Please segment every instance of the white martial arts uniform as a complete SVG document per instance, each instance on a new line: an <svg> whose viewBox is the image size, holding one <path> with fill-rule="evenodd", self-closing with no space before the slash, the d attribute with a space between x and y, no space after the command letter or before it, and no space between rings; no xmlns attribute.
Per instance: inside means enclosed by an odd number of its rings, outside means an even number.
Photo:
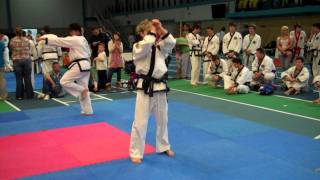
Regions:
<svg viewBox="0 0 320 180"><path fill-rule="evenodd" d="M200 35L191 33L188 33L186 37L188 41L190 50L191 62L191 85L197 85L199 82L199 78L201 66L201 58L202 54L201 49L202 44Z"/></svg>
<svg viewBox="0 0 320 180"><path fill-rule="evenodd" d="M320 42L320 32L318 33L313 35L311 39L308 43L308 50L312 55L312 69L313 75L314 77L318 75L320 75Z"/></svg>
<svg viewBox="0 0 320 180"><path fill-rule="evenodd" d="M313 83L315 86L317 82L318 83L320 84L320 75L319 75L315 77L314 76ZM319 99L320 97L320 88L316 88L315 91L317 91L319 94Z"/></svg>
<svg viewBox="0 0 320 180"><path fill-rule="evenodd" d="M211 61L207 70L207 73L205 77L206 81L210 84L209 85L215 86L220 82L218 81L223 80L224 76L228 74L228 66L226 61L222 59L220 59L220 61L219 65L217 65L213 62ZM213 78L215 76L219 76L221 79L217 81L214 81Z"/></svg>
<svg viewBox="0 0 320 180"><path fill-rule="evenodd" d="M237 92L241 94L245 94L249 92L250 90L249 86L251 81L252 81L252 74L250 70L246 67L244 65L242 69L233 68L233 70L230 77L229 75L224 76L224 89L226 90L234 86L237 88Z"/></svg>
<svg viewBox="0 0 320 180"><path fill-rule="evenodd" d="M298 36L296 36L295 31L291 31L290 34L290 38L292 39L292 43L293 51L294 55L297 56L304 57L304 49L305 45L306 33L303 31L302 30Z"/></svg>
<svg viewBox="0 0 320 180"><path fill-rule="evenodd" d="M272 81L275 77L275 73L276 69L273 60L268 56L266 54L261 62L256 57L252 64L252 68L253 76L252 74L253 79L251 83L251 85L255 85L260 84L260 85L267 81ZM258 79L254 79L254 73L257 72L262 72L263 76L263 77Z"/></svg>
<svg viewBox="0 0 320 180"><path fill-rule="evenodd" d="M253 38L251 40L250 38L250 34L248 34L244 37L243 42L243 46L242 44L243 50L243 64L249 68L251 71L252 67L252 64L255 58L256 50L257 49L261 47L261 38L258 34L254 34ZM245 52L245 50L250 50L250 54L248 56Z"/></svg>
<svg viewBox="0 0 320 180"><path fill-rule="evenodd" d="M223 45L222 50L224 55L232 51L236 53L237 54L239 54L241 50L242 44L242 35L238 32L236 32L232 34L229 31L223 38ZM229 71L232 71L232 59L227 57L226 56L226 60L227 62L229 67Z"/></svg>
<svg viewBox="0 0 320 180"><path fill-rule="evenodd" d="M44 41L40 41L38 44L38 48L37 46L39 56L41 56L43 61L42 64L42 71L43 75L50 73L52 70L52 66L53 62L58 62L59 60L59 56L62 56L61 48L59 47L54 46L46 45ZM57 36L53 34L46 34L41 37L43 38L57 38Z"/></svg>
<svg viewBox="0 0 320 180"><path fill-rule="evenodd" d="M31 65L31 81L33 89L36 89L35 84L35 63L36 65L35 61L38 59L38 55L36 45L34 41L33 40L29 40L30 46L31 62L32 62Z"/></svg>
<svg viewBox="0 0 320 180"><path fill-rule="evenodd" d="M90 72L91 66L89 60L91 53L87 40L82 36L69 36L64 38L54 37L48 37L47 42L48 45L63 47L66 47L70 49L69 53L70 61L69 69L64 75L60 81L61 84L66 91L75 97L79 98L81 109L81 113L86 114L92 114L93 112L91 104L90 94L84 98L81 97L81 93L88 88L88 83L90 76ZM82 59L81 62L77 60Z"/></svg>
<svg viewBox="0 0 320 180"><path fill-rule="evenodd" d="M3 35L1 40L0 38L0 42L1 41L5 44L5 48L3 56L5 67L8 67L12 69L11 65L10 64L10 58L8 44L9 44L9 40L8 36L4 35Z"/></svg>
<svg viewBox="0 0 320 180"><path fill-rule="evenodd" d="M164 61L175 46L176 41L171 34L165 34L157 43L155 35L149 34L133 46L133 57L136 68L136 73L138 74L139 78L137 86L137 95L136 100L135 115L131 133L130 149L129 152L131 158L143 158L147 128L148 120L151 113L154 115L157 124L156 145L156 152L163 152L169 150L170 146L168 138L168 131L167 127L168 117L168 108L166 92L167 92L167 86L163 78L168 69ZM153 72L151 66L154 59L154 67ZM155 52L154 57L152 57L153 52Z"/></svg>
<svg viewBox="0 0 320 180"><path fill-rule="evenodd" d="M206 37L204 41L202 51L202 53L203 55L206 51L211 53L213 55L217 55L219 51L219 37L215 35L211 36L213 37ZM207 57L209 56L204 56L203 67L203 76L205 79L207 72L208 68L211 61L212 60Z"/></svg>
<svg viewBox="0 0 320 180"><path fill-rule="evenodd" d="M296 67L294 66L281 73L281 77L288 88L293 88L298 91L299 91L308 86L309 74L309 72L307 68L305 67L303 67L301 71L296 71ZM297 80L296 82L290 82L285 80L286 75L287 76L291 77Z"/></svg>

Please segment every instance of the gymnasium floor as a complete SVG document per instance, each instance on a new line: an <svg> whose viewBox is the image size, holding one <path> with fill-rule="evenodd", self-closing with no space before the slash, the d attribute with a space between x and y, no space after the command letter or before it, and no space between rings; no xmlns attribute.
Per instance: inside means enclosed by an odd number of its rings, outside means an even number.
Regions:
<svg viewBox="0 0 320 180"><path fill-rule="evenodd" d="M155 141L155 123L152 117L148 129L146 155L141 165L133 165L128 158L129 135L134 114L135 92L122 91L92 95L94 112L94 116L86 117L80 115L79 106L75 99L69 96L48 101L34 100L17 101L12 98L9 102L0 102L0 179L13 179L17 178L28 179L128 179L132 180L149 179L253 179L311 179L320 180L320 141L313 138L320 134L320 106L315 105L307 98L301 98L293 99L279 95L269 96L260 96L254 93L234 96L225 95L222 89L216 89L206 86L192 88L187 80L173 80L169 82L171 89L169 96L169 135L172 146L177 155L173 158L169 158L164 155L154 153ZM14 90L15 86L13 74L7 74L10 95L14 97ZM41 88L41 79L38 75L36 79L36 90Z"/></svg>

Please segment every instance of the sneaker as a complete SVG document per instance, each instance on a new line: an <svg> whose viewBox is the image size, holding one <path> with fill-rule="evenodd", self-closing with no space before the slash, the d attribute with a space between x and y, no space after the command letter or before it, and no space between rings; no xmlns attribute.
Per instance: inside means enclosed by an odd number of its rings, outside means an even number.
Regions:
<svg viewBox="0 0 320 180"><path fill-rule="evenodd" d="M50 96L49 95L45 95L44 97L44 101L45 99L46 101L50 99Z"/></svg>

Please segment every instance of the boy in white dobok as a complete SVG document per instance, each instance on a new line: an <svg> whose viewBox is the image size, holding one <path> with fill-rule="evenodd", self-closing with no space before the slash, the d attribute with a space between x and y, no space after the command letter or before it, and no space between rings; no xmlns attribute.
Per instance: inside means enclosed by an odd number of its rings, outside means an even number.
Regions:
<svg viewBox="0 0 320 180"><path fill-rule="evenodd" d="M215 87L223 80L224 76L228 74L228 66L226 61L222 59L218 58L220 57L216 55L211 55L210 60L211 58L211 61L207 70L207 74L206 74L205 78L209 85Z"/></svg>
<svg viewBox="0 0 320 180"><path fill-rule="evenodd" d="M268 56L265 53L264 49L260 48L259 47L256 51L256 57L253 63L252 64L252 73L253 71L251 86L256 87L253 89L257 90L262 86L268 83L272 83L272 81L275 77L275 73L276 69L272 59Z"/></svg>
<svg viewBox="0 0 320 180"><path fill-rule="evenodd" d="M305 67L304 66L304 59L301 57L297 57L294 62L295 64L296 65L292 67L285 71L281 74L281 77L285 85L287 90L284 93L284 94L289 95L295 95L300 93L303 88L307 87L309 78L309 72L307 68Z"/></svg>
<svg viewBox="0 0 320 180"><path fill-rule="evenodd" d="M141 163L144 154L145 142L148 120L151 113L153 113L155 117L157 125L156 144L156 150L159 154L163 152L171 157L175 155L171 149L168 137L168 130L167 126L168 118L168 114L167 93L168 89L165 75L168 70L165 61L169 54L175 46L176 41L170 33L162 26L160 21L156 19L152 20L153 21L144 20L138 24L136 30L143 39L133 45L133 59L136 66L136 72L138 75L137 91L135 113L134 121L132 126L130 146L129 154L132 162L135 163Z"/></svg>
<svg viewBox="0 0 320 180"><path fill-rule="evenodd" d="M205 80L206 84L207 82L206 78L205 78L207 74L207 70L211 61L211 56L213 55L217 55L219 51L219 37L215 35L213 26L212 28L211 26L207 27L207 33L208 35L205 39L203 45L202 52L204 57L203 64L203 76Z"/></svg>
<svg viewBox="0 0 320 180"><path fill-rule="evenodd" d="M90 72L91 66L89 60L91 53L88 43L84 36L82 36L81 31L81 26L75 23L74 23L69 26L69 32L70 36L64 38L56 37L52 37L40 38L40 40L44 40L47 45L63 47L66 47L70 49L69 54L70 59L70 63L68 68L69 70L65 73L60 81L61 84L64 89L73 96L79 98L81 109L81 115L92 115L93 113L88 87L88 84L90 76Z"/></svg>
<svg viewBox="0 0 320 180"><path fill-rule="evenodd" d="M238 56L241 50L242 42L242 35L238 32L236 32L236 24L234 23L229 23L229 31L223 38L223 45L222 49L229 67L229 71L232 71L232 60Z"/></svg>
<svg viewBox="0 0 320 180"><path fill-rule="evenodd" d="M257 49L260 48L261 44L261 37L257 34L256 33L256 25L252 24L251 23L248 27L249 34L246 35L243 40L243 64L249 68L251 71L252 67L252 62L254 61L256 52Z"/></svg>
<svg viewBox="0 0 320 180"><path fill-rule="evenodd" d="M202 51L201 52L202 45L201 36L199 35L200 31L201 30L199 25L194 25L193 29L191 33L187 34L186 38L187 38L189 44L191 61L191 80L190 82L192 86L197 86L197 85L199 82L199 78L201 65L201 61Z"/></svg>
<svg viewBox="0 0 320 180"><path fill-rule="evenodd" d="M227 94L245 94L249 92L250 90L249 86L252 79L252 74L250 70L242 64L242 63L241 59L237 58L232 59L233 65L231 76L228 75L224 76L224 88Z"/></svg>

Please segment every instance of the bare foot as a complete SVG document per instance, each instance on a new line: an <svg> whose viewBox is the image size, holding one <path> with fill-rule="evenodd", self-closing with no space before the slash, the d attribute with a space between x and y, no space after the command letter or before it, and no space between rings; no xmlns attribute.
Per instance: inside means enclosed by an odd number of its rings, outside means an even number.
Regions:
<svg viewBox="0 0 320 180"><path fill-rule="evenodd" d="M140 164L142 162L140 158L131 158L131 162L134 164Z"/></svg>
<svg viewBox="0 0 320 180"><path fill-rule="evenodd" d="M166 155L170 157L174 157L175 153L171 150L170 149L166 151L165 150Z"/></svg>
<svg viewBox="0 0 320 180"><path fill-rule="evenodd" d="M320 98L319 98L315 100L312 102L315 104L320 104Z"/></svg>

